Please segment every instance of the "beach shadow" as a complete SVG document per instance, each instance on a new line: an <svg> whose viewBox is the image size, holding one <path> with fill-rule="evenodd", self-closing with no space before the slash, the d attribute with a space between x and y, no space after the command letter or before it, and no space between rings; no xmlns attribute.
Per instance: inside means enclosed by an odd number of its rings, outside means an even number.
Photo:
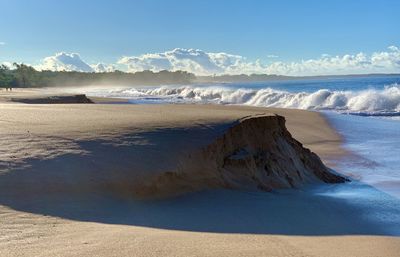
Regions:
<svg viewBox="0 0 400 257"><path fill-rule="evenodd" d="M318 195L310 191L288 190L273 193L233 191L229 190L215 190L195 193L172 199L157 201L140 201L129 199L117 198L111 195L88 194L84 195L73 194L63 195L29 196L19 200L0 197L0 203L17 210L39 214L59 217L72 220L148 227L198 232L231 233L262 234L291 235L320 236L339 235L399 235L399 204L388 206L388 202L382 201L385 205L352 202L348 198L342 199L324 195ZM363 188L368 191L372 189Z"/></svg>
<svg viewBox="0 0 400 257"><path fill-rule="evenodd" d="M156 133L141 137L130 135L129 144L125 143L110 145L105 141L88 141L78 143L87 154L67 154L48 160L31 160L25 168L14 170L0 176L0 204L21 211L64 218L72 220L148 227L199 232L295 235L400 235L400 200L392 197L369 186L356 182L332 185L320 185L304 189L282 190L270 193L254 191L215 190L193 193L171 199L152 201L135 200L127 195L122 195L90 189L91 185L96 185L109 178L130 183L129 179L135 180L135 177L123 177L130 168L139 162L154 160L147 157L150 152L154 155L171 147L171 143L167 140L156 145L151 145L151 139ZM126 163L126 170L110 171L114 163ZM132 159L132 151L145 153ZM176 143L180 147L184 147L184 141ZM163 135L168 139L168 134L163 130ZM87 174L82 174L81 170L87 170ZM111 161L107 156L115 156ZM93 156L97 157L93 164Z"/></svg>

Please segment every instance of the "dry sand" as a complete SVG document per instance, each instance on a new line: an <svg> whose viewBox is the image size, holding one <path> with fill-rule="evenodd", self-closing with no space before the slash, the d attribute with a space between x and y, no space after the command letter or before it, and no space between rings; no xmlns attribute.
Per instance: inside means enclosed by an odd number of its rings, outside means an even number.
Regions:
<svg viewBox="0 0 400 257"><path fill-rule="evenodd" d="M106 170L113 166L115 174L141 162L157 162L174 155L170 151L199 144L204 138L182 140L174 144L174 135L170 134L159 150L151 147L152 136L158 136L173 128L183 128L178 137L185 135L185 128L198 128L211 129L249 115L264 113L276 113L286 117L288 129L294 137L321 156L328 165L349 154L341 148L341 138L329 125L321 114L307 111L230 106L198 105L111 105L107 104L87 105L34 105L10 103L4 96L0 108L0 256L363 256L400 256L400 238L379 236L379 233L368 233L368 225L357 221L359 217L347 217L353 210L349 207L328 203L325 198L314 198L304 195L292 197L293 192L279 202L275 196L248 192L199 194L165 202L145 203L111 197L84 189L75 184L78 174L72 173L71 177L65 176L69 171L97 167L100 171L98 176L107 176ZM47 185L46 180L50 174L64 180L68 179L76 195L70 195L59 188L57 184ZM131 149L137 147L143 152L139 157L130 159ZM79 194L82 189L88 195L83 197ZM89 161L91 155L93 159L94 166ZM321 211L321 215L312 216Z"/></svg>

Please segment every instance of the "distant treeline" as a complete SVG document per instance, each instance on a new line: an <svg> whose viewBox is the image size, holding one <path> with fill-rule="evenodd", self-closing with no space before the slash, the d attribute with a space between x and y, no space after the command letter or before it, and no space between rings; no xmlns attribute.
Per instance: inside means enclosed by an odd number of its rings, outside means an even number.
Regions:
<svg viewBox="0 0 400 257"><path fill-rule="evenodd" d="M0 65L0 87L43 87L66 86L79 86L97 84L109 84L107 83L122 85L149 85L172 84L188 84L193 82L196 78L193 74L183 71L173 71L175 72L165 71L155 72L149 71L145 71L133 73L127 73L119 71L100 73L89 73L70 71L72 72L62 71L37 71L32 67L27 65L14 63L14 69L10 69L4 65Z"/></svg>
<svg viewBox="0 0 400 257"><path fill-rule="evenodd" d="M0 65L0 87L44 87L67 86L105 85L156 85L206 83L252 82L288 80L339 78L366 77L367 76L399 76L399 74L375 74L343 75L321 76L301 76L303 77L262 74L240 75L196 76L185 71L162 71L158 72L144 71L133 73L128 73L120 71L97 73L93 73L70 71L37 71L32 67L27 65L13 63L14 69L11 69L4 65Z"/></svg>
<svg viewBox="0 0 400 257"><path fill-rule="evenodd" d="M67 86L104 85L110 84L115 85L148 85L205 83L243 82L279 80L284 80L295 79L296 77L263 74L239 75L198 76L184 71L162 71L158 72L144 71L133 73L128 73L119 71L99 73L92 73L72 71L51 71L47 70L41 71L36 71L33 67L23 64L19 64L13 63L14 68L11 69L4 65L0 65L0 87L44 87Z"/></svg>

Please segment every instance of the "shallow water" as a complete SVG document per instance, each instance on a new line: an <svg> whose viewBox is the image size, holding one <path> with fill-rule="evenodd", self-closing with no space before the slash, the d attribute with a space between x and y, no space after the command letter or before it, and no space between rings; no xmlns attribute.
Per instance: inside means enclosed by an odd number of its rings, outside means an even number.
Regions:
<svg viewBox="0 0 400 257"><path fill-rule="evenodd" d="M400 121L392 119L377 117L362 117L346 115L339 115L335 113L325 113L333 125L344 137L346 141L345 146L362 157L362 159L358 160L345 161L339 164L339 169L351 174L361 182L371 185L379 189L400 199Z"/></svg>

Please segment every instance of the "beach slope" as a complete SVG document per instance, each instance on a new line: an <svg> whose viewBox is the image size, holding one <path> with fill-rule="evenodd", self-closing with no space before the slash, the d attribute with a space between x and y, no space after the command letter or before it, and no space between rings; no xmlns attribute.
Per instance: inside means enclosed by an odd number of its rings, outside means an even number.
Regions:
<svg viewBox="0 0 400 257"><path fill-rule="evenodd" d="M314 198L298 189L277 195L272 193L223 190L192 194L171 200L143 201L133 200L131 186L149 175L155 176L176 168L176 164L183 155L210 145L244 117L285 117L288 130L299 142L320 156L325 164L332 163L347 152L340 148L341 138L320 114L306 111L230 106L198 105L156 105L56 104L58 105L7 103L0 104L0 185L0 256L250 256L395 256L400 251L398 238L382 236L378 233L370 233L368 225L357 221L357 217L346 216L352 209L322 197ZM331 212L339 214L328 222L326 218Z"/></svg>

